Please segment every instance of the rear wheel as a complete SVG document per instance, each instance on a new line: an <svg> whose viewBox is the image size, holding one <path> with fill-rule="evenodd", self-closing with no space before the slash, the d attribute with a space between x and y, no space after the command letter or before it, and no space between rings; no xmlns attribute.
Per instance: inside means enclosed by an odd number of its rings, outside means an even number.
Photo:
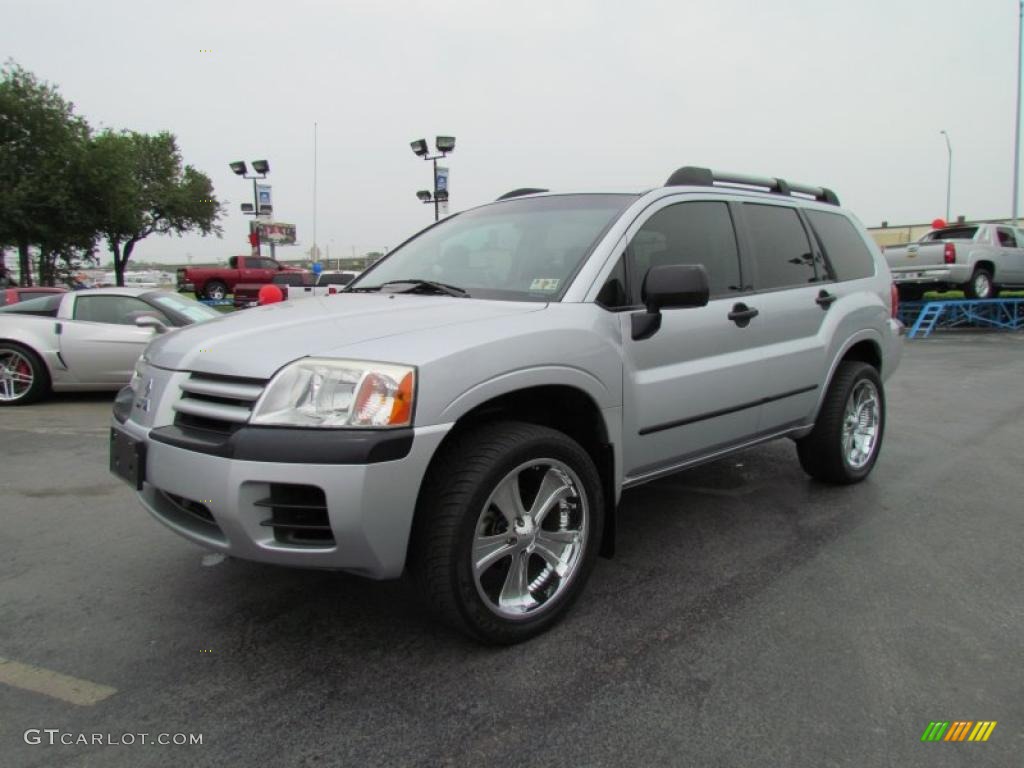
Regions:
<svg viewBox="0 0 1024 768"><path fill-rule="evenodd" d="M540 634L560 619L582 591L599 549L604 505L598 472L586 451L567 435L543 426L516 422L503 422L472 430L453 438L432 466L421 495L410 555L411 572L433 606L454 626L485 642L508 645Z"/></svg>
<svg viewBox="0 0 1024 768"><path fill-rule="evenodd" d="M839 366L830 385L814 428L810 434L797 442L798 455L802 467L811 476L821 481L834 484L849 484L860 482L871 472L880 450L885 424L885 404L883 386L877 370L869 364L855 361L844 361Z"/></svg>
<svg viewBox="0 0 1024 768"><path fill-rule="evenodd" d="M994 298L995 292L991 274L986 269L978 268L964 287L965 296L969 298L980 299Z"/></svg>
<svg viewBox="0 0 1024 768"><path fill-rule="evenodd" d="M49 390L50 386L49 374L44 364L37 354L28 348L12 342L0 342L0 407L29 404L42 398Z"/></svg>
<svg viewBox="0 0 1024 768"><path fill-rule="evenodd" d="M221 300L225 298L227 294L227 286L223 282L214 280L207 283L204 289L204 294L207 299L214 300Z"/></svg>

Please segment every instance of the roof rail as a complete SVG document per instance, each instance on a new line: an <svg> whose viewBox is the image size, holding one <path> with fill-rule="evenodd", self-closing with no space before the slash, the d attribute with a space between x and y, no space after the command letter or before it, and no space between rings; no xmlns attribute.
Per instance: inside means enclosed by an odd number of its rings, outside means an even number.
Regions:
<svg viewBox="0 0 1024 768"><path fill-rule="evenodd" d="M534 188L517 188L519 189L512 190L496 198L496 201L504 200L531 194L544 193L549 191L548 189Z"/></svg>
<svg viewBox="0 0 1024 768"><path fill-rule="evenodd" d="M729 185L735 185L762 188L772 193L788 196L794 193L810 197L817 201L839 206L838 196L830 189L823 187L816 187L789 182L780 178L762 177L713 171L702 167L687 166L678 169L668 179L665 186L713 186L717 183Z"/></svg>

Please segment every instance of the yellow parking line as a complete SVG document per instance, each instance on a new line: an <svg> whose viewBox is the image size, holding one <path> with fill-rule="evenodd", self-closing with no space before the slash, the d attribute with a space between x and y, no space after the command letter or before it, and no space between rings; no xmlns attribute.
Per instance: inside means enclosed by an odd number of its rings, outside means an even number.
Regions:
<svg viewBox="0 0 1024 768"><path fill-rule="evenodd" d="M78 706L91 706L111 696L117 692L115 688L76 678L38 667L9 660L0 657L0 683L56 698Z"/></svg>

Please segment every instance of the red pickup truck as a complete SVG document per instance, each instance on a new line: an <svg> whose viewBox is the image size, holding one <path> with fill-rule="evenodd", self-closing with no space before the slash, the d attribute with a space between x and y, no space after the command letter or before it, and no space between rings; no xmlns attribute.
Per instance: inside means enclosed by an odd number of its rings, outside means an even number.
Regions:
<svg viewBox="0 0 1024 768"><path fill-rule="evenodd" d="M301 269L285 266L269 258L245 256L231 256L226 267L211 267L181 268L177 270L177 286L179 291L193 291L197 297L216 300L224 299L240 283L270 283L275 275L285 272L305 272Z"/></svg>

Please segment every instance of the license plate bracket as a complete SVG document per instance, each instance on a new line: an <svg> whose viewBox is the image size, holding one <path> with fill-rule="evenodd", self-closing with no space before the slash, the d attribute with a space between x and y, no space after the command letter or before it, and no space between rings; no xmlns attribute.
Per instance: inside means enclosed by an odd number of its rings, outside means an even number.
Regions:
<svg viewBox="0 0 1024 768"><path fill-rule="evenodd" d="M126 482L137 490L142 490L145 479L146 459L146 444L112 427L110 435L109 468L112 473Z"/></svg>

